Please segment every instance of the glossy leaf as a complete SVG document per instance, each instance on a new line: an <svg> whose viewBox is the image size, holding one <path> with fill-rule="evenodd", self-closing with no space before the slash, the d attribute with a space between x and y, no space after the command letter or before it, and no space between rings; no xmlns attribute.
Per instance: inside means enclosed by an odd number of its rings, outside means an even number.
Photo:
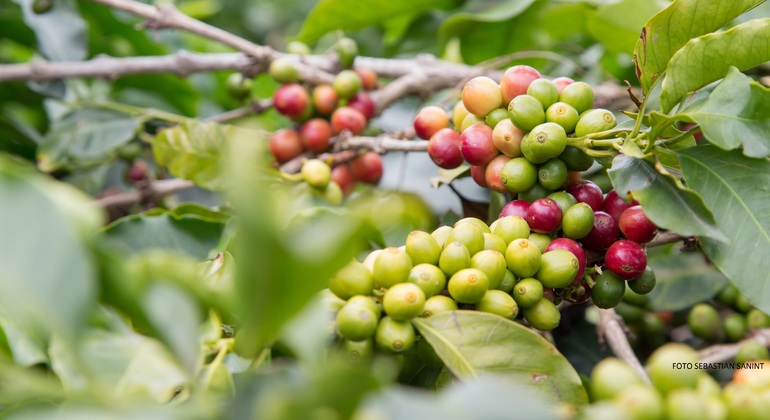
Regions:
<svg viewBox="0 0 770 420"><path fill-rule="evenodd" d="M642 206L649 219L659 227L673 231L683 235L698 235L711 237L720 240L727 240L702 198L694 191L682 188L676 184L670 175L663 175L649 163L640 159L619 155L613 161L611 169L607 171L614 187L620 196L624 196L629 192Z"/></svg>
<svg viewBox="0 0 770 420"><path fill-rule="evenodd" d="M752 20L725 31L702 36L688 42L671 59L662 85L661 100L661 109L665 112L670 110L689 92L696 90L722 78L733 65L743 71L770 60L770 45L765 41L770 35L770 18Z"/></svg>
<svg viewBox="0 0 770 420"><path fill-rule="evenodd" d="M598 8L588 22L588 29L592 36L598 40L611 52L631 54L639 37L639 29L650 18L666 6L667 2L660 0L623 0Z"/></svg>
<svg viewBox="0 0 770 420"><path fill-rule="evenodd" d="M587 403L587 395L575 370L553 345L532 330L506 319L487 313L463 310L438 314L427 318L416 318L412 321L424 339L428 341L445 364L454 374L462 379L472 379L485 372L493 373L527 384L542 397L578 406Z"/></svg>
<svg viewBox="0 0 770 420"><path fill-rule="evenodd" d="M648 308L659 311L677 311L685 309L714 297L729 281L715 268L709 265L702 254L695 252L664 255L650 256L648 262L655 272L656 278L656 286L649 295Z"/></svg>
<svg viewBox="0 0 770 420"><path fill-rule="evenodd" d="M79 61L85 59L87 54L86 31L86 26L72 0L54 0L51 10L42 14L35 13L32 8L34 0L14 0L21 6L24 13L24 21L36 34L38 49L44 57L52 61Z"/></svg>
<svg viewBox="0 0 770 420"><path fill-rule="evenodd" d="M724 80L717 85L707 99L696 106L688 107L686 111L673 117L699 124L705 138L712 144L724 150L732 150L742 146L744 155L751 157L770 157L770 89L761 85L732 67Z"/></svg>
<svg viewBox="0 0 770 420"><path fill-rule="evenodd" d="M715 31L746 11L765 1L763 0L734 0L730 1L714 0L675 0L672 4L657 14L644 25L634 50L637 76L641 83L645 94L649 93L657 80L662 77L675 53L693 38Z"/></svg>
<svg viewBox="0 0 770 420"><path fill-rule="evenodd" d="M680 157L684 176L690 186L701 194L722 229L730 239L730 243L716 241L711 238L701 238L700 243L705 254L740 290L754 305L770 314L770 161L766 159L754 159L743 156L737 151L725 152L713 146L703 146L682 151Z"/></svg>
<svg viewBox="0 0 770 420"><path fill-rule="evenodd" d="M52 171L61 167L70 162L96 162L104 159L108 154L113 153L115 149L131 140L134 136L140 124L138 120L128 115L109 110L93 109L80 109L67 114L60 120L54 121L38 150L38 160L40 168L45 171Z"/></svg>

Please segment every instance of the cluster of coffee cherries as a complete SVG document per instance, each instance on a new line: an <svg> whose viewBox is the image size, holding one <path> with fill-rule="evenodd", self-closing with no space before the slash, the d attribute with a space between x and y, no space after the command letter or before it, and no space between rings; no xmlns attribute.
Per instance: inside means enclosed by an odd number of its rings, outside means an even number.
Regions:
<svg viewBox="0 0 770 420"><path fill-rule="evenodd" d="M576 417L582 419L610 418L639 419L711 419L715 420L738 419L765 419L770 408L770 359L755 359L737 364L731 380L724 387L707 372L716 368L700 362L697 352L689 346L679 343L668 343L656 349L648 359L645 368L652 384L646 383L631 367L621 360L613 358L604 359L595 366L591 374L588 388L592 404L585 406Z"/></svg>

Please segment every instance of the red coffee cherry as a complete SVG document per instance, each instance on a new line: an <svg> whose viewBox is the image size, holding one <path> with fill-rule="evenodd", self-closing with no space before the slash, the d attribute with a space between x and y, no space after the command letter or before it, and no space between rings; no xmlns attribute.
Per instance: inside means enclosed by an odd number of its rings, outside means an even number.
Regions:
<svg viewBox="0 0 770 420"><path fill-rule="evenodd" d="M437 106L429 106L421 109L415 117L413 124L417 136L423 139L430 139L435 133L444 128L447 128L449 123L449 118L445 111L441 108Z"/></svg>
<svg viewBox="0 0 770 420"><path fill-rule="evenodd" d="M567 191L574 196L577 201L587 203L595 211L601 211L604 198L603 194L600 188L596 184L589 180L582 180L582 179L575 182L569 187Z"/></svg>
<svg viewBox="0 0 770 420"><path fill-rule="evenodd" d="M609 214L617 221L619 221L620 216L626 209L639 204L639 203L634 200L627 202L620 198L616 191L613 189L605 196L603 204L603 210Z"/></svg>
<svg viewBox="0 0 770 420"><path fill-rule="evenodd" d="M625 280L630 280L640 276L644 271L647 265L647 260L645 250L638 244L628 240L618 240L611 245L608 249L605 256L605 261L609 270L617 276Z"/></svg>
<svg viewBox="0 0 770 420"><path fill-rule="evenodd" d="M582 281L586 265L586 257L585 252L581 246L574 240L567 238L557 238L550 243L546 249L546 252L554 250L565 250L571 252L578 259L579 265L578 271L571 284L575 285Z"/></svg>
<svg viewBox="0 0 770 420"><path fill-rule="evenodd" d="M379 182L383 174L383 163L381 157L375 152L368 152L351 161L350 166L351 172L355 178L362 182L375 185Z"/></svg>
<svg viewBox="0 0 770 420"><path fill-rule="evenodd" d="M469 164L479 166L485 166L494 158L499 154L499 150L496 148L492 139L492 129L485 125L479 124L467 128L460 136L461 145L460 150L464 158Z"/></svg>
<svg viewBox="0 0 770 420"><path fill-rule="evenodd" d="M333 134L331 126L327 120L319 118L314 118L303 123L300 129L301 142L306 149L319 153L323 152L329 149L330 145L330 141Z"/></svg>
<svg viewBox="0 0 770 420"><path fill-rule="evenodd" d="M376 106L368 93L364 92L359 92L351 99L347 102L346 106L350 107L357 110L361 112L367 120L371 119L374 115L376 110Z"/></svg>
<svg viewBox="0 0 770 420"><path fill-rule="evenodd" d="M299 133L292 129L282 129L277 131L270 137L269 144L269 148L279 163L284 163L300 155L304 151Z"/></svg>
<svg viewBox="0 0 770 420"><path fill-rule="evenodd" d="M472 165L470 170L472 179L482 188L488 188L486 181L486 166L480 166Z"/></svg>
<svg viewBox="0 0 770 420"><path fill-rule="evenodd" d="M328 84L322 84L315 87L312 94L312 100L315 110L322 115L329 115L336 109L339 99L336 92L332 86Z"/></svg>
<svg viewBox="0 0 770 420"><path fill-rule="evenodd" d="M338 134L344 130L348 130L355 135L361 134L366 128L367 121L364 115L358 110L346 106L338 109L332 114L331 123L334 132Z"/></svg>
<svg viewBox="0 0 770 420"><path fill-rule="evenodd" d="M526 219L527 212L531 204L524 200L512 200L503 207L500 214L498 218L509 216L518 216Z"/></svg>
<svg viewBox="0 0 770 420"><path fill-rule="evenodd" d="M337 166L332 169L331 176L331 180L337 184L340 188L345 196L348 196L355 188L356 184L356 180L352 173L350 168L347 164L343 164Z"/></svg>
<svg viewBox="0 0 770 420"><path fill-rule="evenodd" d="M535 69L529 66L523 65L518 65L509 68L505 71L502 77L500 87L504 101L506 105L515 97L526 93L529 86L536 79L541 78L541 74Z"/></svg>
<svg viewBox="0 0 770 420"><path fill-rule="evenodd" d="M305 111L310 101L307 91L301 86L297 84L288 84L279 88L275 93L273 97L273 104L276 110L283 115L294 117L302 115Z"/></svg>
<svg viewBox="0 0 770 420"><path fill-rule="evenodd" d="M491 190L502 193L508 193L506 186L501 182L500 174L503 167L511 158L504 155L499 155L491 161L486 167L485 176L486 184Z"/></svg>
<svg viewBox="0 0 770 420"><path fill-rule="evenodd" d="M460 134L452 129L445 128L435 133L429 140L427 151L430 157L437 166L446 169L453 169L458 167L464 162L463 157L460 151Z"/></svg>
<svg viewBox="0 0 770 420"><path fill-rule="evenodd" d="M657 232L657 226L648 219L640 205L635 205L625 210L620 216L618 224L620 230L626 238L634 242L641 244L648 242L653 239Z"/></svg>
<svg viewBox="0 0 770 420"><path fill-rule="evenodd" d="M619 229L617 223L614 218L605 212L597 211L594 215L594 221L593 228L589 234L581 240L582 244L587 248L593 250L602 250L606 249L618 239L619 233Z"/></svg>
<svg viewBox="0 0 770 420"><path fill-rule="evenodd" d="M562 218L562 210L554 200L547 198L542 198L534 201L527 210L527 215L526 220L532 230L538 233L549 233L555 231L560 226Z"/></svg>

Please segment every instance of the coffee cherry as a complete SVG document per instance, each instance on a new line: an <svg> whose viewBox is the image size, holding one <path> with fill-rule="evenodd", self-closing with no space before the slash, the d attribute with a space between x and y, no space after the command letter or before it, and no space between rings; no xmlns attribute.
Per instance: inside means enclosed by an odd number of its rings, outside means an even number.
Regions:
<svg viewBox="0 0 770 420"><path fill-rule="evenodd" d="M328 121L320 118L315 118L309 120L302 124L299 131L302 144L306 149L319 153L323 152L329 149L330 145L330 141L333 134L332 129Z"/></svg>
<svg viewBox="0 0 770 420"><path fill-rule="evenodd" d="M579 263L576 257L569 251L558 249L547 251L542 254L541 261L541 265L535 276L545 287L558 288L566 287L572 282L579 269Z"/></svg>
<svg viewBox="0 0 770 420"><path fill-rule="evenodd" d="M688 315L688 325L695 336L708 341L720 341L724 333L719 315L716 309L710 305L703 303L695 306L691 309Z"/></svg>
<svg viewBox="0 0 770 420"><path fill-rule="evenodd" d="M543 331L548 331L554 329L559 325L560 317L560 313L556 305L546 298L542 298L531 307L522 310L525 320L534 328Z"/></svg>
<svg viewBox="0 0 770 420"><path fill-rule="evenodd" d="M364 340L359 341L343 340L343 348L347 356L349 361L354 363L370 360L374 352L374 344L373 339L369 338Z"/></svg>
<svg viewBox="0 0 770 420"><path fill-rule="evenodd" d="M381 157L375 152L370 151L356 158L350 162L350 169L353 176L358 180L365 183L373 185L378 184L383 174L383 165Z"/></svg>
<svg viewBox="0 0 770 420"><path fill-rule="evenodd" d="M508 193L508 189L502 181L501 176L502 170L506 163L512 159L509 157L504 155L500 155L495 158L486 166L485 173L485 183L489 189L496 192L503 193Z"/></svg>
<svg viewBox="0 0 770 420"><path fill-rule="evenodd" d="M594 212L588 204L584 203L578 203L565 210L562 221L562 230L565 237L577 240L585 238L593 229L595 218Z"/></svg>
<svg viewBox="0 0 770 420"><path fill-rule="evenodd" d="M372 90L376 88L378 81L378 77L377 73L373 70L369 68L356 68L354 70L361 80L363 89L368 90Z"/></svg>
<svg viewBox="0 0 770 420"><path fill-rule="evenodd" d="M311 159L304 162L301 169L301 174L305 182L313 187L320 188L325 188L331 179L331 168L324 162L318 159Z"/></svg>
<svg viewBox="0 0 770 420"><path fill-rule="evenodd" d="M562 212L556 202L547 198L536 200L531 204L527 212L527 216L526 220L532 231L540 233L550 233L557 229L561 223L562 216Z"/></svg>
<svg viewBox="0 0 770 420"><path fill-rule="evenodd" d="M447 114L443 109L437 106L429 106L421 109L414 119L413 125L417 136L423 139L430 139L434 134L440 130L448 127L449 121Z"/></svg>
<svg viewBox="0 0 770 420"><path fill-rule="evenodd" d="M611 271L604 271L596 277L594 285L591 290L591 297L594 304L599 308L608 309L616 306L622 299L626 289L625 281L616 276Z"/></svg>
<svg viewBox="0 0 770 420"><path fill-rule="evenodd" d="M736 299L734 306L734 308L738 311L742 313L746 313L753 308L751 303L745 295L741 294L739 294L739 295Z"/></svg>
<svg viewBox="0 0 770 420"><path fill-rule="evenodd" d="M461 130L461 127L464 120L470 113L465 107L461 99L454 105L452 112L452 121L453 125L457 130Z"/></svg>
<svg viewBox="0 0 770 420"><path fill-rule="evenodd" d="M640 276L627 282L630 289L636 293L641 295L645 295L649 293L654 289L656 282L656 277L651 267L647 266L644 271Z"/></svg>
<svg viewBox="0 0 770 420"><path fill-rule="evenodd" d="M474 225L484 233L491 233L491 228L485 222L478 218L474 217L465 217L455 222L454 227L456 227L462 224L467 223Z"/></svg>
<svg viewBox="0 0 770 420"><path fill-rule="evenodd" d="M508 216L518 216L526 219L526 213L531 203L523 200L512 200L503 207L499 216L501 218Z"/></svg>
<svg viewBox="0 0 770 420"><path fill-rule="evenodd" d="M436 241L440 248L443 250L447 241L447 240L453 229L452 227L448 226L440 226L431 233L431 235Z"/></svg>
<svg viewBox="0 0 770 420"><path fill-rule="evenodd" d="M586 203L596 212L601 210L604 199L602 191L596 184L589 180L578 180L566 190L575 197L578 202Z"/></svg>
<svg viewBox="0 0 770 420"><path fill-rule="evenodd" d="M609 400L613 399L626 389L632 386L645 384L636 372L626 363L614 357L610 357L600 361L593 369L591 373L589 390L592 401Z"/></svg>
<svg viewBox="0 0 770 420"><path fill-rule="evenodd" d="M686 365L690 363L694 364L699 362L698 354L695 350L683 344L677 343L667 343L653 352L647 362L647 370L653 384L661 393L666 394L675 389L682 388L694 388L697 382L699 371L695 369L675 369L678 363L683 363Z"/></svg>
<svg viewBox="0 0 770 420"><path fill-rule="evenodd" d="M378 319L374 311L363 305L347 303L341 308L336 317L337 329L340 335L348 340L355 341L359 341L373 336L377 329Z"/></svg>
<svg viewBox="0 0 770 420"><path fill-rule="evenodd" d="M335 90L334 87L328 84L322 84L315 87L312 94L312 103L315 109L319 114L328 115L332 113L337 107L339 99Z"/></svg>
<svg viewBox="0 0 770 420"><path fill-rule="evenodd" d="M412 263L410 257L405 251L398 248L390 247L385 249L378 254L374 261L372 272L375 288L389 288L397 284L406 282L412 269Z"/></svg>
<svg viewBox="0 0 770 420"><path fill-rule="evenodd" d="M351 70L344 70L336 75L333 84L334 89L338 97L342 99L347 99L352 98L360 91L362 84L361 80L357 73Z"/></svg>
<svg viewBox="0 0 770 420"><path fill-rule="evenodd" d="M486 165L499 154L499 150L496 148L492 139L492 129L485 125L478 124L470 127L463 131L460 137L460 151L464 159L471 165L482 166Z"/></svg>
<svg viewBox="0 0 770 420"><path fill-rule="evenodd" d="M458 167L464 162L463 157L460 151L460 134L452 129L447 128L437 131L430 139L427 150L430 157L435 164L440 167L446 169L453 169Z"/></svg>
<svg viewBox="0 0 770 420"><path fill-rule="evenodd" d="M458 241L466 246L471 256L482 250L484 245L483 231L479 227L469 223L464 223L460 224L456 224L449 236L447 240L449 242L454 242Z"/></svg>
<svg viewBox="0 0 770 420"><path fill-rule="evenodd" d="M498 220L493 232L497 236L501 238L505 242L506 246L516 239L524 239L528 238L531 232L530 227L525 219L520 216L504 216Z"/></svg>
<svg viewBox="0 0 770 420"><path fill-rule="evenodd" d="M547 234L532 232L527 239L535 246L540 250L541 254L544 253L551 242L551 237Z"/></svg>
<svg viewBox="0 0 770 420"><path fill-rule="evenodd" d="M329 281L329 290L343 300L347 300L356 295L370 295L374 286L374 282L371 273L364 265L357 261L352 261L338 271Z"/></svg>
<svg viewBox="0 0 770 420"><path fill-rule="evenodd" d="M512 294L515 301L522 308L530 308L543 298L543 285L537 280L533 278L524 278L513 286Z"/></svg>
<svg viewBox="0 0 770 420"><path fill-rule="evenodd" d="M648 296L635 293L626 283L626 290L624 294L623 301L628 303L639 308L644 308L648 305L649 300ZM641 319L641 313L638 318Z"/></svg>
<svg viewBox="0 0 770 420"><path fill-rule="evenodd" d="M460 132L464 132L469 128L476 125L485 125L485 120L472 114L468 114L461 123L460 128Z"/></svg>
<svg viewBox="0 0 770 420"><path fill-rule="evenodd" d="M640 276L644 271L647 265L647 260L645 251L641 246L634 242L626 240L618 240L609 247L605 255L605 261L609 270L622 279L629 280Z"/></svg>
<svg viewBox="0 0 770 420"><path fill-rule="evenodd" d="M374 312L378 319L382 314L383 309L381 304L380 299L373 296L363 295L355 295L348 299L347 304L356 305L362 305L369 308Z"/></svg>
<svg viewBox="0 0 770 420"><path fill-rule="evenodd" d="M144 160L135 160L126 172L126 180L132 183L136 183L144 181L148 178L149 172L149 168L147 164Z"/></svg>
<svg viewBox="0 0 770 420"><path fill-rule="evenodd" d="M479 302L484 296L489 288L489 282L485 273L477 269L472 268L468 268L459 271L450 277L447 287L450 295L457 303L464 303L471 304Z"/></svg>
<svg viewBox="0 0 770 420"><path fill-rule="evenodd" d="M411 283L415 284L422 289L426 297L430 297L439 294L446 286L447 280L445 275L437 266L426 263L422 263L414 266L410 272L408 280Z"/></svg>
<svg viewBox="0 0 770 420"><path fill-rule="evenodd" d="M500 87L494 80L484 76L480 76L472 79L463 86L461 95L463 104L468 111L480 118L483 118L493 110L500 107L503 102Z"/></svg>
<svg viewBox="0 0 770 420"><path fill-rule="evenodd" d="M498 236L494 234L488 233L484 233L485 244L484 245L484 250L493 250L498 252L504 254L507 248L507 244Z"/></svg>
<svg viewBox="0 0 770 420"><path fill-rule="evenodd" d="M538 99L528 95L520 95L513 99L508 106L508 110L511 116L511 119L515 126L523 130L528 131L545 122L545 112L542 105Z"/></svg>
<svg viewBox="0 0 770 420"><path fill-rule="evenodd" d="M556 102L548 107L545 114L546 121L556 123L563 127L566 133L571 133L574 131L579 119L579 114L573 107L568 104L561 102Z"/></svg>
<svg viewBox="0 0 770 420"><path fill-rule="evenodd" d="M518 65L508 68L504 73L501 80L500 88L505 103L508 103L516 97L526 93L531 83L535 80L541 78L540 73L535 69L529 66L523 65Z"/></svg>
<svg viewBox="0 0 770 420"><path fill-rule="evenodd" d="M594 100L594 93L591 87L586 82L574 82L564 87L560 93L559 97L559 101L569 104L576 109L579 114L591 108Z"/></svg>
<svg viewBox="0 0 770 420"><path fill-rule="evenodd" d="M441 254L439 260L439 267L447 276L451 276L463 269L471 267L471 256L466 246L461 241L448 241Z"/></svg>
<svg viewBox="0 0 770 420"><path fill-rule="evenodd" d="M665 418L671 420L687 420L695 418L707 418L708 416L706 405L706 397L691 389L678 389L671 392L667 397L665 403Z"/></svg>
<svg viewBox="0 0 770 420"><path fill-rule="evenodd" d="M567 238L557 238L550 242L545 251L548 252L556 250L564 250L570 252L577 258L578 264L578 270L570 284L576 284L582 280L585 271L586 263L586 256L582 247L576 242Z"/></svg>
<svg viewBox="0 0 770 420"><path fill-rule="evenodd" d="M282 129L275 132L270 138L269 143L269 147L272 153L275 157L278 163L284 163L300 155L304 151L299 133L292 129Z"/></svg>
<svg viewBox="0 0 770 420"><path fill-rule="evenodd" d="M426 301L423 312L420 316L423 317L429 317L439 313L458 310L457 303L451 298L447 296L441 295L437 295L429 298Z"/></svg>
<svg viewBox="0 0 770 420"><path fill-rule="evenodd" d="M497 288L499 290L509 293L512 291L513 287L516 283L516 278L510 270L506 270L503 280Z"/></svg>
<svg viewBox="0 0 770 420"><path fill-rule="evenodd" d="M557 89L560 95L561 94L564 88L569 85L576 82L574 80L568 77L558 77L552 80L552 81L557 88Z"/></svg>
<svg viewBox="0 0 770 420"><path fill-rule="evenodd" d="M746 316L748 326L752 329L759 329L766 328L770 327L770 315L768 315L758 309L751 309Z"/></svg>
<svg viewBox="0 0 770 420"><path fill-rule="evenodd" d="M233 73L226 79L226 90L231 97L238 100L243 100L251 94L253 83L252 79L244 77L242 73Z"/></svg>
<svg viewBox="0 0 770 420"><path fill-rule="evenodd" d="M533 128L527 137L531 153L541 159L549 159L558 157L565 149L567 142L566 131L559 125L554 123L546 122Z"/></svg>
<svg viewBox="0 0 770 420"><path fill-rule="evenodd" d="M762 360L766 360L770 359L770 352L766 346L755 341L750 341L742 345L741 345L735 358L737 363L745 363L751 361Z"/></svg>
<svg viewBox="0 0 770 420"><path fill-rule="evenodd" d="M358 110L368 120L374 117L376 106L368 93L364 92L358 92L353 98L349 99L346 105L351 108Z"/></svg>
<svg viewBox="0 0 770 420"><path fill-rule="evenodd" d="M510 119L504 119L495 125L492 135L492 139L495 146L498 149L505 155L513 158L521 156L521 142L525 134L526 133L513 124Z"/></svg>
<svg viewBox="0 0 770 420"><path fill-rule="evenodd" d="M603 211L609 214L617 221L619 221L621 214L627 209L634 206L640 204L634 200L627 202L622 199L617 193L615 189L609 191L605 197L602 206Z"/></svg>
<svg viewBox="0 0 770 420"><path fill-rule="evenodd" d="M498 108L488 113L484 120L485 120L486 125L494 129L501 121L510 119L510 115L506 108Z"/></svg>
<svg viewBox="0 0 770 420"><path fill-rule="evenodd" d="M610 130L616 127L617 123L615 116L610 111L603 109L592 109L583 114L582 114L575 127L575 137L581 137L590 134Z"/></svg>
<svg viewBox="0 0 770 420"><path fill-rule="evenodd" d="M355 59L358 54L358 46L355 40L345 37L338 40L335 45L335 49L337 53L340 64L343 68L351 68Z"/></svg>
<svg viewBox="0 0 770 420"><path fill-rule="evenodd" d="M497 289L504 277L507 270L505 258L501 252L490 250L482 250L475 254L471 259L471 267L479 270L485 273L489 282L489 289Z"/></svg>
<svg viewBox="0 0 770 420"><path fill-rule="evenodd" d="M472 165L470 169L471 178L476 182L476 184L482 188L487 188L489 187L486 181L486 166L480 166Z"/></svg>
<svg viewBox="0 0 770 420"><path fill-rule="evenodd" d="M385 293L383 300L383 308L387 315L397 321L406 321L417 316L423 312L424 306L426 299L425 294L421 288L417 285L412 283L401 283L393 286Z"/></svg>
<svg viewBox="0 0 770 420"><path fill-rule="evenodd" d="M293 61L288 58L279 58L272 61L269 67L269 75L277 82L283 84L296 83L299 79L299 73Z"/></svg>
<svg viewBox="0 0 770 420"><path fill-rule="evenodd" d="M312 51L310 49L307 44L300 41L292 41L287 44L286 49L287 53L294 54L302 56L306 55L310 55Z"/></svg>
<svg viewBox="0 0 770 420"><path fill-rule="evenodd" d="M276 110L283 115L294 117L302 115L308 106L310 101L307 91L301 86L297 84L287 84L279 88L275 93L273 97L273 105Z"/></svg>
<svg viewBox="0 0 770 420"><path fill-rule="evenodd" d="M551 193L546 197L555 201L564 214L566 211L568 209L574 205L577 204L577 200L570 194L563 190Z"/></svg>
<svg viewBox="0 0 770 420"><path fill-rule="evenodd" d="M344 196L350 195L355 188L356 182L352 174L348 165L344 164L336 166L332 169L331 178L332 182L336 183L340 188Z"/></svg>
<svg viewBox="0 0 770 420"><path fill-rule="evenodd" d="M571 146L566 146L565 149L559 157L566 165L568 170L578 172L587 170L594 164L594 158L589 156L577 147Z"/></svg>
<svg viewBox="0 0 770 420"><path fill-rule="evenodd" d="M479 302L476 303L476 310L483 312L491 313L512 320L518 315L519 309L517 304L512 297L508 293L498 290L488 290Z"/></svg>
<svg viewBox="0 0 770 420"><path fill-rule="evenodd" d="M396 353L401 353L413 347L415 339L415 333L414 329L409 321L397 321L388 316L380 320L375 333L375 342L378 348L385 351Z"/></svg>
<svg viewBox="0 0 770 420"><path fill-rule="evenodd" d="M384 252L384 250L382 249L376 249L378 250L374 250L367 255L362 262L362 263L371 273L374 269L374 263L376 259L380 254Z"/></svg>
<svg viewBox="0 0 770 420"><path fill-rule="evenodd" d="M558 89L552 81L542 78L533 80L527 89L526 94L535 98L539 101L544 109L548 109L552 105L558 101L559 97Z"/></svg>
<svg viewBox="0 0 770 420"><path fill-rule="evenodd" d="M507 162L503 167L500 173L500 177L501 183L505 186L508 191L516 193L527 191L533 187L537 181L537 168L524 158L514 158Z"/></svg>
<svg viewBox="0 0 770 420"><path fill-rule="evenodd" d="M552 192L543 187L537 182L533 187L526 191L521 192L518 194L518 198L529 202L533 202L539 199L545 198Z"/></svg>
<svg viewBox="0 0 770 420"><path fill-rule="evenodd" d="M420 231L413 231L406 237L405 249L413 264L427 263L437 265L441 249L436 241L431 235L426 232Z"/></svg>
<svg viewBox="0 0 770 420"><path fill-rule="evenodd" d="M557 158L553 158L540 165L538 169L538 179L540 184L545 188L551 190L555 190L561 188L566 181L568 172L565 164Z"/></svg>
<svg viewBox="0 0 770 420"><path fill-rule="evenodd" d="M747 335L749 328L745 317L740 314L734 313L727 316L724 320L723 327L728 340L734 342L739 341Z"/></svg>
<svg viewBox="0 0 770 420"><path fill-rule="evenodd" d="M516 239L509 244L505 254L506 264L511 272L520 277L533 277L540 267L541 263L541 253L540 249L527 239Z"/></svg>
<svg viewBox="0 0 770 420"><path fill-rule="evenodd" d="M626 238L637 243L642 244L648 242L653 239L657 232L657 227L645 215L641 206L637 205L627 209L623 212L618 220L619 229Z"/></svg>

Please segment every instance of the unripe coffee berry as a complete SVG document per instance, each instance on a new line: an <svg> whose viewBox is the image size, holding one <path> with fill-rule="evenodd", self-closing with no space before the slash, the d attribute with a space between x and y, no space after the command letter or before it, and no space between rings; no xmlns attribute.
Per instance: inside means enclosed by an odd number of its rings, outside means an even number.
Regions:
<svg viewBox="0 0 770 420"><path fill-rule="evenodd" d="M462 91L462 102L467 110L478 117L483 118L493 110L500 107L503 103L503 99L499 85L493 80L484 76L480 76L472 79L465 84Z"/></svg>
<svg viewBox="0 0 770 420"><path fill-rule="evenodd" d="M304 162L301 169L301 174L305 182L310 185L317 188L325 188L331 179L331 168L324 162L318 159L311 159Z"/></svg>
<svg viewBox="0 0 770 420"><path fill-rule="evenodd" d="M417 316L422 313L426 299L425 294L421 288L415 284L411 283L401 283L393 286L386 292L383 301L383 308L386 314L395 320L400 321L406 321Z"/></svg>

